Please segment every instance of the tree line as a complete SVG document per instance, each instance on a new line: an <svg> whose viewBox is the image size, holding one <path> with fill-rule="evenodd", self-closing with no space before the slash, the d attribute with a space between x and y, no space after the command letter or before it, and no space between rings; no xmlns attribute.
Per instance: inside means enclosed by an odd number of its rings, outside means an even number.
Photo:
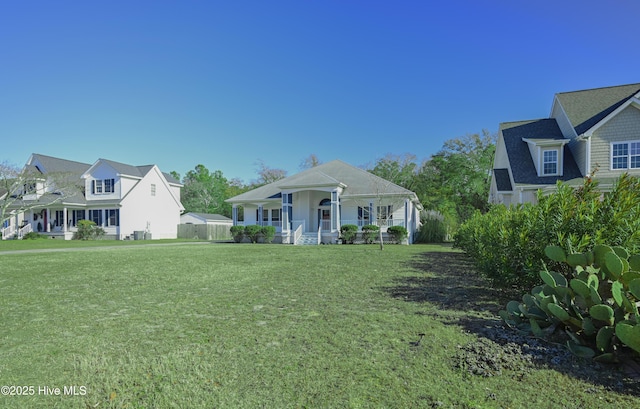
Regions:
<svg viewBox="0 0 640 409"><path fill-rule="evenodd" d="M484 130L480 133L467 135L446 141L437 153L421 160L414 154L388 154L369 165L364 166L365 170L415 192L426 210L432 210L440 213L448 225L455 229L458 224L468 219L477 210L484 212L488 210L488 197L492 164L495 151L496 135ZM286 170L270 167L262 161L258 161L256 171L258 178L246 184L238 178L227 179L221 170L211 171L200 163L182 177L176 172L171 172L172 176L183 183L182 200L186 212L211 213L231 217L232 212L231 205L224 201L229 198L268 183L274 182L287 176ZM322 163L314 153L301 162L300 170L316 166Z"/></svg>

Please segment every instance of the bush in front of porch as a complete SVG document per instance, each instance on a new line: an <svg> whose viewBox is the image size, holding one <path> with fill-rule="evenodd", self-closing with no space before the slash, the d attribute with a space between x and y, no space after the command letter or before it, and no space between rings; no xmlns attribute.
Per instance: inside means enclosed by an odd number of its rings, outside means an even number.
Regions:
<svg viewBox="0 0 640 409"><path fill-rule="evenodd" d="M378 235L380 229L379 226L375 225L366 225L362 227L362 236L365 243L366 244L370 244L374 243Z"/></svg>
<svg viewBox="0 0 640 409"><path fill-rule="evenodd" d="M269 226L249 225L247 226L232 226L230 231L235 242L239 243L243 241L245 237L252 243L262 242L265 243L271 243L275 237L276 231L275 226Z"/></svg>
<svg viewBox="0 0 640 409"><path fill-rule="evenodd" d="M96 223L90 220L80 220L78 222L77 231L74 233L72 238L75 240L94 240L104 236L106 230L96 225Z"/></svg>
<svg viewBox="0 0 640 409"><path fill-rule="evenodd" d="M340 227L340 236L342 240L343 244L354 244L355 238L356 240L358 230L358 226L353 224L345 224Z"/></svg>

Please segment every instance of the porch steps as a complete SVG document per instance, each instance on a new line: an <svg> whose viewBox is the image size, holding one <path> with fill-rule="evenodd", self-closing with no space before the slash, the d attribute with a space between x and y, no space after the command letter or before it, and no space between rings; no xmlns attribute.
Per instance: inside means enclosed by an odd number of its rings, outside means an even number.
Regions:
<svg viewBox="0 0 640 409"><path fill-rule="evenodd" d="M295 244L298 245L318 245L317 233L303 233L300 237Z"/></svg>

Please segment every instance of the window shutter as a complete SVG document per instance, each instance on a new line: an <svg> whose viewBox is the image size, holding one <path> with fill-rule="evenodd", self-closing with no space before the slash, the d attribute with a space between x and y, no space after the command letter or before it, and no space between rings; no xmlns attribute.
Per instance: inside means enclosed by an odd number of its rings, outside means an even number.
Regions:
<svg viewBox="0 0 640 409"><path fill-rule="evenodd" d="M91 193L94 194L95 194L95 180L92 180L91 183Z"/></svg>

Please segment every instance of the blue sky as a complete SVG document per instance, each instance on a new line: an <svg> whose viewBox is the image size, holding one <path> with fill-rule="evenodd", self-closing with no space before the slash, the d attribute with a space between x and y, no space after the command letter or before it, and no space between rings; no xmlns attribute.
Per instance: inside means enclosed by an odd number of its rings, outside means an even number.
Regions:
<svg viewBox="0 0 640 409"><path fill-rule="evenodd" d="M360 167L385 155L411 153L423 160L442 148L443 141L486 129L496 133L499 122L548 117L554 93L640 82L637 31L640 3L634 0L594 1L563 0L339 1L194 1L16 1L0 0L0 160L22 165L33 152L90 163L104 158L135 165L156 164L164 171L176 171L183 175L198 164L222 171L227 178L256 179L256 161L295 173L303 159L315 153L323 162L338 158Z"/></svg>

